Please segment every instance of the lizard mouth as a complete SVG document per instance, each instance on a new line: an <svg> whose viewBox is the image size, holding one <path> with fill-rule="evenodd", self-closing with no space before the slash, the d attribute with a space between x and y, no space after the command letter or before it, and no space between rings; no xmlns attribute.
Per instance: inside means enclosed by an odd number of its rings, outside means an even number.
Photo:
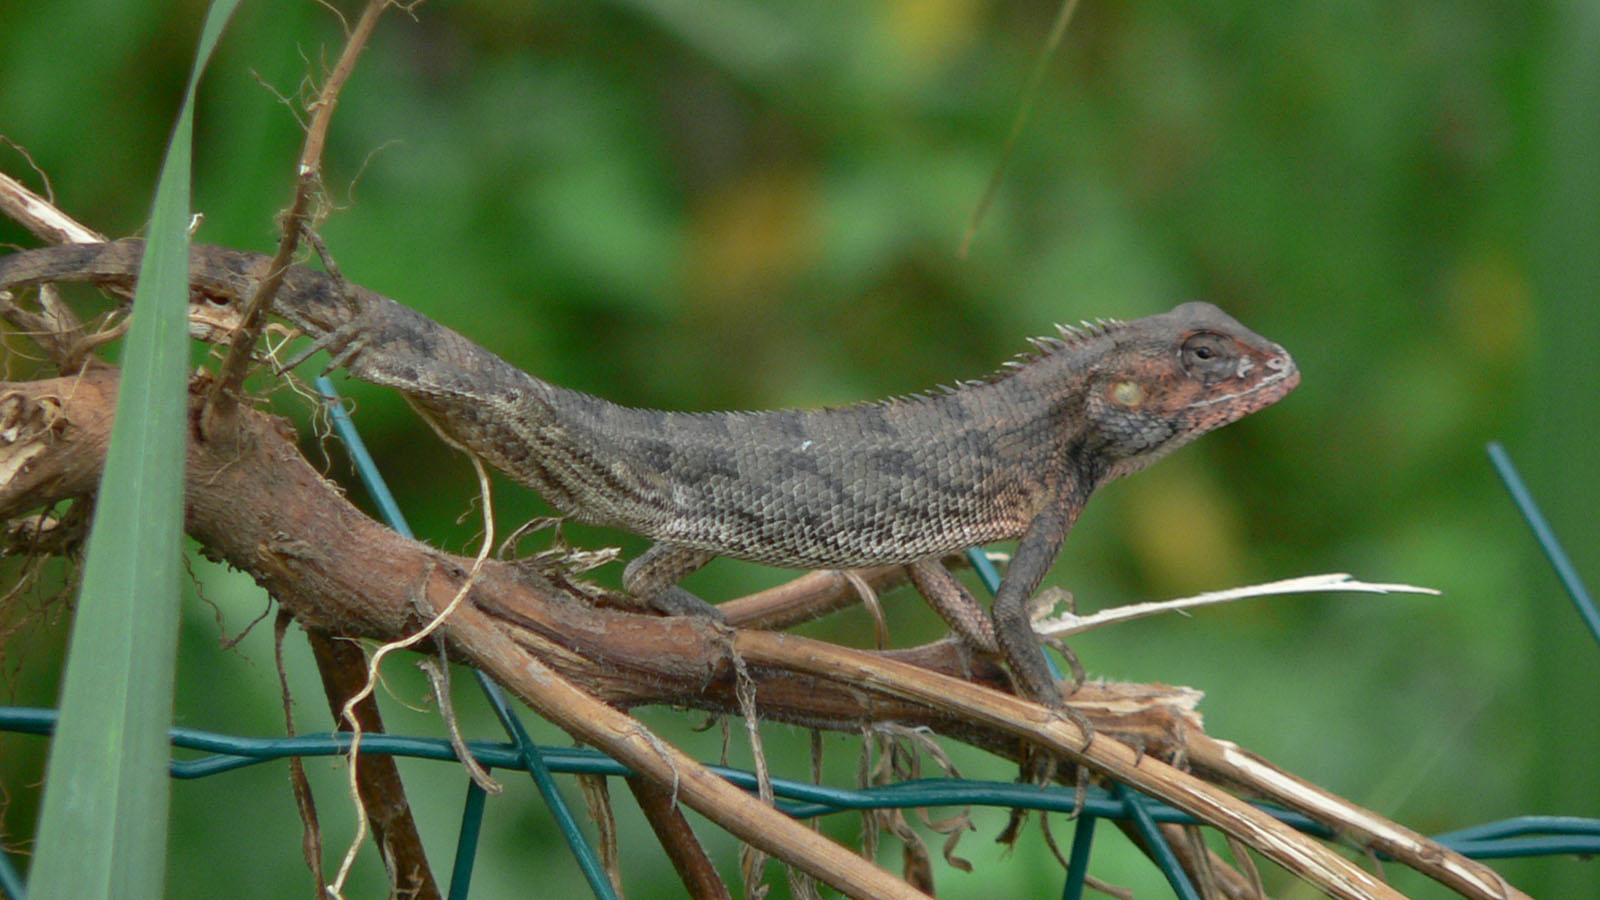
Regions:
<svg viewBox="0 0 1600 900"><path fill-rule="evenodd" d="M1297 387L1300 381L1300 374L1291 356L1278 347L1278 353L1266 359L1264 366L1270 372L1254 384L1238 391L1216 396L1210 396L1189 404L1187 408L1203 408L1251 397L1249 408L1239 415L1257 410L1278 400Z"/></svg>

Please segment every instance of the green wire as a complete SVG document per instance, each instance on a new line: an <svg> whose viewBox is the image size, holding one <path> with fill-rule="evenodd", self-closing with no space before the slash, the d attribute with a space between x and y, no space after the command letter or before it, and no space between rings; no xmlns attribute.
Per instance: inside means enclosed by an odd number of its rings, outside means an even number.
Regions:
<svg viewBox="0 0 1600 900"><path fill-rule="evenodd" d="M1600 613L1577 571L1511 460L1503 446L1497 442L1487 444L1487 451L1492 463L1558 576L1595 640L1600 641Z"/></svg>
<svg viewBox="0 0 1600 900"><path fill-rule="evenodd" d="M1150 813L1145 807L1142 795L1123 784L1114 784L1114 792L1125 804L1129 818L1145 843L1144 849L1168 879L1180 900L1202 900L1177 860L1170 846L1158 829Z"/></svg>
<svg viewBox="0 0 1600 900"><path fill-rule="evenodd" d="M1023 807L1070 813L1076 805L1074 789L959 779L926 779L852 790L775 777L772 781L775 796L791 802L778 808L799 818L870 808L907 808L939 806ZM1553 855L1600 856L1600 819L1565 816L1519 816L1434 836L1434 842L1473 858L1535 857ZM193 779L291 757L335 756L347 753L351 736L344 731L284 738L251 738L175 726L169 731L172 745L181 749L206 751L212 756L171 762L172 777ZM1099 788L1091 789L1082 805L1082 818L1126 819L1136 815L1155 823L1194 824L1196 820L1168 805L1146 799L1132 804ZM620 776L630 771L609 757L590 748L543 746L535 748L551 773ZM380 734L363 737L363 752L455 763L458 759L448 739ZM0 731L47 736L53 731L58 711L51 709L0 706ZM487 768L522 769L524 750L513 743L477 740L467 742L470 755ZM1257 803L1257 808L1301 831L1320 838L1330 837L1327 829L1298 814ZM751 772L715 766L711 770L747 791L756 791L756 776ZM0 854L0 890L5 890L6 866ZM1074 843L1073 857L1088 854Z"/></svg>

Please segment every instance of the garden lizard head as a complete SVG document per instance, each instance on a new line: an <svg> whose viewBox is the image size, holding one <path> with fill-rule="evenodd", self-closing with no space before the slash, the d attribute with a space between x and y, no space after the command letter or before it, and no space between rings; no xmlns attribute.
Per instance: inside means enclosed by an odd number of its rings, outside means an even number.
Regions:
<svg viewBox="0 0 1600 900"><path fill-rule="evenodd" d="M1192 301L1166 313L1107 328L1104 336L1112 341L1090 368L1084 404L1089 445L1105 468L1104 481L1137 471L1202 434L1232 422L1276 402L1296 387L1301 377L1292 357L1280 346L1256 334L1212 304Z"/></svg>

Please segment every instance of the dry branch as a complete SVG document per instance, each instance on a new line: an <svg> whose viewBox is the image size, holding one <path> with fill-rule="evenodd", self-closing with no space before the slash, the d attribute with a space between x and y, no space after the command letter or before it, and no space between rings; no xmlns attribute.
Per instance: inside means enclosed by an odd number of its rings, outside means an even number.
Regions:
<svg viewBox="0 0 1600 900"><path fill-rule="evenodd" d="M385 638L411 633L447 602L465 577L469 564L394 534L361 514L308 465L275 419L249 411L240 417L226 456L213 455L207 445L191 442L186 478L189 489L187 529L214 554L251 573L306 625L338 634ZM543 715L661 784L672 786L681 800L743 838L853 897L919 897L923 895L853 853L768 808L649 733L631 717L583 692L511 637L503 621L466 606L446 626L452 650L489 672ZM103 454L115 398L116 370L96 365L78 378L26 383L0 383L0 428L15 436L0 447L0 461L24 458L0 487L0 517L92 492L97 479L92 460ZM490 564L473 599L498 594L519 607L554 599L573 609L583 604L538 576L503 564ZM40 416L45 404L55 412L48 420ZM575 657L565 652L558 661L570 664ZM204 395L205 385L195 385L192 395ZM594 665L580 659L579 674Z"/></svg>
<svg viewBox="0 0 1600 900"><path fill-rule="evenodd" d="M1090 686L1073 701L1102 734L1087 744L1076 724L998 690L1004 674L983 659L971 660L973 681L960 678L965 661L950 642L891 653L866 653L782 634L739 630L728 633L700 620L656 618L594 607L578 592L524 566L486 563L466 605L444 629L453 653L473 661L548 718L656 781L733 833L853 896L916 896L904 883L757 802L651 735L619 709L652 702L737 712L731 652L743 656L755 681L762 716L849 732L876 720L924 726L1014 758L1024 737L1195 813L1342 898L1398 896L1372 876L1227 794L1155 759L1188 752L1200 731L1191 694L1169 693L1152 703L1116 686ZM355 510L303 460L280 421L253 412L242 418L225 459L197 441L190 447L188 530L213 553L249 572L309 628L384 639L412 632L456 593L471 563L398 536ZM97 364L75 378L0 384L0 431L13 436L0 449L0 516L9 517L94 490L113 405L117 371ZM1499 878L1479 864L1418 845L1414 866L1448 857L1470 896L1501 896ZM1346 804L1344 819L1330 823L1354 836L1378 836L1377 817ZM1143 756L1110 735L1134 736L1147 749Z"/></svg>

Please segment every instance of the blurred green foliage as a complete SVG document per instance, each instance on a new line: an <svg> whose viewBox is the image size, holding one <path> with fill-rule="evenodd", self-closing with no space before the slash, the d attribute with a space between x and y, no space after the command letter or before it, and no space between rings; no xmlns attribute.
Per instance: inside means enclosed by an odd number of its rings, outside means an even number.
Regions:
<svg viewBox="0 0 1600 900"><path fill-rule="evenodd" d="M1286 401L1101 494L1079 525L1052 577L1089 609L1325 570L1440 587L1442 598L1327 597L1250 603L1088 635L1074 645L1094 675L1203 687L1209 729L1424 832L1517 814L1600 812L1594 647L1581 632L1482 458L1483 441L1499 437L1526 463L1592 584L1600 583L1595 504L1597 187L1594 11L1586 4L1312 2L1261 8L1219 2L1083 4L1010 159L1001 148L1056 9L1053 4L923 0L838 4L655 1L460 2L388 17L344 93L326 158L332 213L322 230L347 276L417 307L540 376L627 403L697 409L841 403L983 374L1057 321L1147 315L1193 297L1211 300L1296 353L1305 381ZM198 3L0 0L0 129L50 175L61 207L112 235L138 231L202 14ZM199 240L267 250L290 187L300 128L279 95L300 96L341 46L338 21L309 1L246 4L202 85L195 166ZM280 771L256 769L175 788L171 896L277 896L306 888L292 804ZM421 536L451 550L472 545L471 473L392 396L352 384L360 424ZM281 729L267 628L221 654L212 609L189 603L177 701L181 724L261 734ZM475 897L584 891L528 785L491 804ZM962 847L982 876L939 872L949 896L1057 892L1060 878L1038 838L1003 860L987 844L1004 817L996 811ZM63 626L51 610L6 642L4 668L14 703L52 703ZM407 778L438 873L447 869L464 781L456 770L416 763ZM0 740L7 845L31 833L43 749L34 738ZM1593 864L1552 858L1496 865L1535 896L1592 896L1600 886ZM249 580L195 560L196 585L235 633L266 605ZM1148 896L1165 890L1132 851L1110 838L1097 843L1095 874ZM775 582L786 574L722 561L690 583L713 600ZM632 897L678 895L664 859L642 850L624 859ZM289 647L302 729L328 728L305 651ZM312 763L333 849L349 834L338 771ZM941 628L913 597L889 598L897 642L928 640ZM708 760L719 743L664 709L643 716ZM805 736L770 726L776 769L805 777ZM1008 169L966 259L955 251L988 177ZM507 526L544 509L529 493L503 482L497 506ZM850 612L810 629L826 639L859 642L865 619ZM830 736L829 776L852 778L856 741ZM390 702L391 729L437 732L435 718ZM966 775L1008 777L1004 765L958 751ZM578 540L640 548L629 536L573 528ZM422 685L396 665L396 697L421 698ZM381 891L377 860L366 858L357 890ZM638 822L624 822L625 847L649 846ZM3 170L29 176L21 155L4 150ZM1403 889L1445 894L1388 868ZM0 222L0 241L30 242ZM7 622L37 605L14 600Z"/></svg>

